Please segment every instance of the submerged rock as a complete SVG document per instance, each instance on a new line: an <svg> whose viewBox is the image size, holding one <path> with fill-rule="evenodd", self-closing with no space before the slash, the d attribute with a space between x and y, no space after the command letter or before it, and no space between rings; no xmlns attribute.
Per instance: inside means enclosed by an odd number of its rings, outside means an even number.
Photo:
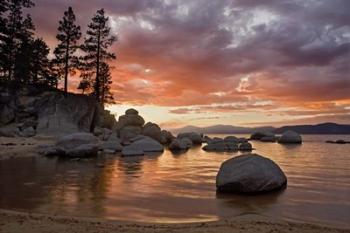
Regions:
<svg viewBox="0 0 350 233"><path fill-rule="evenodd" d="M65 150L65 155L66 157L75 158L84 158L97 156L99 150L99 146L96 144L82 144L84 145L80 145L74 148Z"/></svg>
<svg viewBox="0 0 350 233"><path fill-rule="evenodd" d="M275 136L265 136L261 138L260 141L263 142L276 142L277 141L277 137Z"/></svg>
<svg viewBox="0 0 350 233"><path fill-rule="evenodd" d="M254 194L267 192L281 189L286 187L287 179L285 175L278 165L271 160L262 156L255 154L250 154L248 155L243 155L229 159L222 164L216 178L216 186L218 192L223 192L247 194Z"/></svg>
<svg viewBox="0 0 350 233"><path fill-rule="evenodd" d="M202 149L206 151L212 152L216 151L217 152L227 152L238 151L238 144L233 142L230 142L219 141L215 142L211 142L209 143L205 146Z"/></svg>
<svg viewBox="0 0 350 233"><path fill-rule="evenodd" d="M271 132L267 131L259 131L254 133L250 136L251 141L252 140L259 140L264 142L268 142L272 140L273 137L276 142L275 134Z"/></svg>
<svg viewBox="0 0 350 233"><path fill-rule="evenodd" d="M285 144L301 144L302 142L302 137L297 133L293 131L287 131L285 132L284 132L280 138L279 137L278 143Z"/></svg>

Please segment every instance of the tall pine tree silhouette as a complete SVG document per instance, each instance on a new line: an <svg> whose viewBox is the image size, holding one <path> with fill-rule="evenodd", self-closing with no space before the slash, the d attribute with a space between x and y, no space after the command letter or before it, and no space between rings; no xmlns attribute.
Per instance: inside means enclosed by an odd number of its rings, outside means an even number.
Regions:
<svg viewBox="0 0 350 233"><path fill-rule="evenodd" d="M75 54L79 47L78 42L81 37L81 31L80 26L76 25L76 18L74 14L73 10L70 6L66 12L65 11L63 19L59 22L58 33L56 37L59 41L58 45L54 51L55 57L54 61L57 74L62 74L64 77L64 91L67 95L68 83L68 74L74 75L75 70L79 68L79 62L78 58Z"/></svg>
<svg viewBox="0 0 350 233"><path fill-rule="evenodd" d="M8 4L7 0L0 0L0 57L4 58L4 45L6 37L6 23L7 21L5 16L4 13L6 13L8 9ZM4 59L0 59L0 77L3 77L5 72L4 67L5 63Z"/></svg>
<svg viewBox="0 0 350 233"><path fill-rule="evenodd" d="M100 74L101 80L101 86L100 84L101 89L100 94L101 92L101 102L104 106L106 104L110 104L114 103L114 99L113 94L112 95L110 88L111 90L112 79L111 72L111 68L107 63L103 62L101 64Z"/></svg>
<svg viewBox="0 0 350 233"><path fill-rule="evenodd" d="M23 45L28 43L33 33L34 27L31 19L29 15L23 18L23 8L29 8L35 5L31 0L7 0L2 7L2 11L7 10L7 18L2 20L3 33L2 34L1 49L0 49L2 57L2 70L3 74L7 79L9 81L20 81L15 79L14 74L16 67L16 58L18 58L18 54L20 49Z"/></svg>
<svg viewBox="0 0 350 233"><path fill-rule="evenodd" d="M35 39L32 44L31 49L32 47L31 51L32 57L30 65L30 80L31 84L35 85L44 86L52 86L53 78L53 76L50 69L50 61L48 57L50 50L49 48L43 39Z"/></svg>
<svg viewBox="0 0 350 233"><path fill-rule="evenodd" d="M116 41L116 37L111 35L111 29L108 24L108 17L106 17L104 9L101 9L93 16L92 21L88 26L87 34L83 44L81 48L86 54L82 57L83 63L81 76L84 82L90 81L94 83L91 85L93 88L93 93L92 93L99 102L103 102L104 100L101 95L101 85L103 85L102 80L101 73L102 63L106 63L112 59L116 59L115 53L108 52L108 50L112 44ZM93 75L95 75L95 79L93 82L92 79Z"/></svg>

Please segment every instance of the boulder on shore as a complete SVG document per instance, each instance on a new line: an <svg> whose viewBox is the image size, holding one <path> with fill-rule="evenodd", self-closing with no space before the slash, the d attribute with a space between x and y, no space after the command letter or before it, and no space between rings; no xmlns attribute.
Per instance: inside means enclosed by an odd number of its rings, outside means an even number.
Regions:
<svg viewBox="0 0 350 233"><path fill-rule="evenodd" d="M278 143L285 144L301 144L302 142L302 137L297 133L293 131L287 131L285 132L284 132L280 138L279 137Z"/></svg>
<svg viewBox="0 0 350 233"><path fill-rule="evenodd" d="M222 164L216 178L216 185L218 193L219 192L246 194L255 194L278 190L287 186L287 178L279 166L271 160L262 156L255 154L249 154L247 155L243 155L229 159Z"/></svg>

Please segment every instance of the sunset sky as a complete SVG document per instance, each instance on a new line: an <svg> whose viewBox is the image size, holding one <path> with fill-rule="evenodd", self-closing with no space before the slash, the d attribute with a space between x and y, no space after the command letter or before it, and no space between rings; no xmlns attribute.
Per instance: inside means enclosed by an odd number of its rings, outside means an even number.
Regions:
<svg viewBox="0 0 350 233"><path fill-rule="evenodd" d="M68 6L72 6L77 18L77 23L82 26L84 32L92 16L97 9L104 8L109 16L113 33L117 34L119 39L113 48L119 58L112 64L116 67L113 73L113 91L117 104L108 108L120 116L126 108L135 107L148 120L169 128L191 125L203 126L217 124L228 124L244 126L314 123L329 121L350 124L350 0L344 0L97 0L34 0L36 5L30 12L36 26L37 35L44 38L52 48L57 44L55 37L59 20ZM71 79L70 86L72 90L76 88L78 79Z"/></svg>

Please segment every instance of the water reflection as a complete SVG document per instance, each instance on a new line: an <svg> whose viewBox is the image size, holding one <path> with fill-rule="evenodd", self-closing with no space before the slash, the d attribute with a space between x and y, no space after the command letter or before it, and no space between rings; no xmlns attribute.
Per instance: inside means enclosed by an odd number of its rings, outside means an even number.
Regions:
<svg viewBox="0 0 350 233"><path fill-rule="evenodd" d="M125 158L118 156L104 156L94 159L76 161L44 158L25 158L0 161L0 208L27 210L45 213L103 217L113 219L161 222L181 222L213 220L250 213L293 219L303 220L345 226L349 226L350 206L350 154L350 145L324 144L325 139L333 139L320 136L305 137L305 143L297 146L286 146L275 143L265 143L253 142L255 152L266 156L277 162L288 176L288 188L281 192L258 196L217 195L215 188L215 177L222 162L241 153L206 153L199 146L178 155L167 151L161 154Z"/></svg>

